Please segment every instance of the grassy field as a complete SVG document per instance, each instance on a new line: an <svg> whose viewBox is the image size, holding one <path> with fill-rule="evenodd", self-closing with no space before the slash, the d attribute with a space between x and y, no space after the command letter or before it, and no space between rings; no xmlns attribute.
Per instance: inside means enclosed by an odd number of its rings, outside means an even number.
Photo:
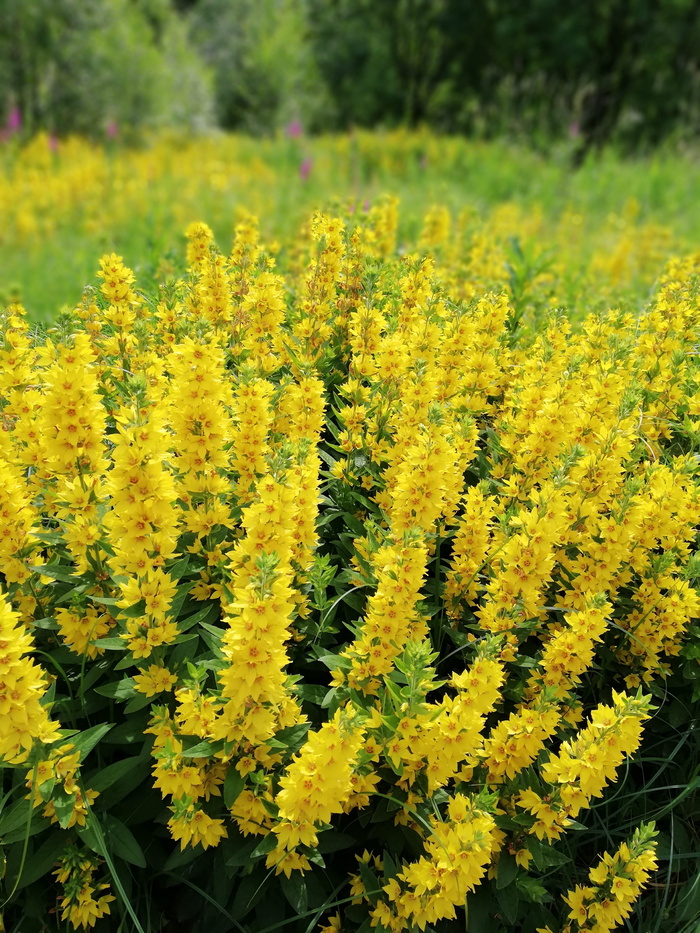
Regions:
<svg viewBox="0 0 700 933"><path fill-rule="evenodd" d="M457 933L697 933L700 916L700 596L700 356L700 221L691 196L697 172L689 156L625 164L609 154L572 175L565 150L549 158L497 145L398 133L309 140L164 139L134 151L38 138L24 151L4 148L2 287L19 299L0 311L0 928L17 933L94 929L96 933Z"/></svg>
<svg viewBox="0 0 700 933"><path fill-rule="evenodd" d="M255 140L222 136L198 140L160 139L138 150L105 149L74 140L51 144L47 137L39 137L23 150L5 144L1 156L0 199L4 220L0 238L0 289L6 300L19 295L33 320L51 320L61 307L77 305L84 285L95 280L99 255L116 251L135 269L144 285L151 285L172 268L184 269L184 230L196 219L209 223L224 251L230 245L236 220L246 211L258 216L265 242L280 241L282 265L297 233L316 209L360 210L385 195L400 199L399 251L416 242L425 215L435 204L447 209L454 225L451 236L466 247L479 231L496 238L511 261L513 241L538 265L556 263L565 271L560 300L575 317L611 302L644 303L667 255L689 251L700 241L700 215L694 197L700 170L693 156L659 155L637 161L622 161L609 153L572 173L566 148L546 159L524 148L402 132L372 134L360 132L350 136L303 139Z"/></svg>

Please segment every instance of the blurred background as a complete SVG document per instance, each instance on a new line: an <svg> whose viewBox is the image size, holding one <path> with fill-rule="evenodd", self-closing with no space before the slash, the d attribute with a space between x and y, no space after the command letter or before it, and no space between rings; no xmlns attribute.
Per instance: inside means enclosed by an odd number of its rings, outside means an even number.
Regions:
<svg viewBox="0 0 700 933"><path fill-rule="evenodd" d="M544 150L562 137L572 142L574 162L610 141L627 151L649 148L669 139L683 144L697 137L700 126L700 4L695 0L395 0L0 0L0 123L4 137L44 130L58 138L71 133L136 139L146 129L174 127L203 132L218 129L260 134L340 131L355 127L428 126L437 131L481 137L521 138Z"/></svg>

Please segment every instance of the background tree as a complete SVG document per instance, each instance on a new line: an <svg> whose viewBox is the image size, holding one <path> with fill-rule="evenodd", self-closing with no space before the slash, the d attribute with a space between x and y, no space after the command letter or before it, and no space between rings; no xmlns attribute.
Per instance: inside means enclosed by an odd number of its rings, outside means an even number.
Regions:
<svg viewBox="0 0 700 933"><path fill-rule="evenodd" d="M146 126L176 124L203 127L212 117L210 80L207 68L192 49L185 25L166 0L75 0L0 0L0 98L7 109L17 107L28 132L41 126L55 132L102 133L109 122L118 125L124 133Z"/></svg>
<svg viewBox="0 0 700 933"><path fill-rule="evenodd" d="M238 129L256 133L268 132L293 120L301 120L307 128L321 128L327 121L328 100L307 35L307 11L303 0L192 0L180 3L194 47L214 73L216 110L219 125L227 129Z"/></svg>
<svg viewBox="0 0 700 933"><path fill-rule="evenodd" d="M588 0L584 4L557 0L321 0L31 0L0 0L0 105L7 115L16 107L29 131L42 125L62 132L100 132L111 119L136 130L155 125L208 126L213 119L223 128L270 134L295 119L314 131L362 126L429 125L444 132L523 137L546 148L557 138L573 136L576 161L612 140L628 148L656 144L665 137L692 138L700 131L700 7L695 0Z"/></svg>

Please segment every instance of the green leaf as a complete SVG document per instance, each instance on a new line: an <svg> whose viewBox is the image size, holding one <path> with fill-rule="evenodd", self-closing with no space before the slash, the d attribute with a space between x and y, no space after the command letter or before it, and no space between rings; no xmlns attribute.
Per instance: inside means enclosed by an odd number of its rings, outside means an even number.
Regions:
<svg viewBox="0 0 700 933"><path fill-rule="evenodd" d="M91 595L90 598L91 602L97 603L101 605L105 605L111 607L118 606L119 600L115 598L103 597L99 597Z"/></svg>
<svg viewBox="0 0 700 933"><path fill-rule="evenodd" d="M400 867L394 860L390 853L385 849L383 853L382 861L383 863L383 880L386 881L394 877L399 873Z"/></svg>
<svg viewBox="0 0 700 933"><path fill-rule="evenodd" d="M251 859L255 859L267 854L273 850L277 845L277 836L273 833L269 833L254 849L250 856Z"/></svg>
<svg viewBox="0 0 700 933"><path fill-rule="evenodd" d="M138 618L144 615L146 607L145 600L141 599L130 606L120 609L119 616L123 618Z"/></svg>
<svg viewBox="0 0 700 933"><path fill-rule="evenodd" d="M212 756L221 750L223 746L223 742L217 742L201 741L188 748L183 748L182 753L182 757L197 758L203 758Z"/></svg>
<svg viewBox="0 0 700 933"><path fill-rule="evenodd" d="M232 853L226 857L225 864L230 867L244 866L249 864L253 853L258 843L256 838L238 842L235 847Z"/></svg>
<svg viewBox="0 0 700 933"><path fill-rule="evenodd" d="M229 910L232 916L237 919L242 919L255 905L260 899L268 895L266 880L269 875L257 871L241 879L232 904Z"/></svg>
<svg viewBox="0 0 700 933"><path fill-rule="evenodd" d="M506 852L501 852L498 863L496 885L497 889L501 889L512 883L518 873L518 866L515 857Z"/></svg>
<svg viewBox="0 0 700 933"><path fill-rule="evenodd" d="M17 889L20 889L40 879L52 870L61 852L66 848L67 841L63 833L54 833L26 860L21 876L17 882Z"/></svg>
<svg viewBox="0 0 700 933"><path fill-rule="evenodd" d="M223 634L223 630L214 626L204 623L200 623L200 634L204 641L217 658L223 657L221 647L222 638Z"/></svg>
<svg viewBox="0 0 700 933"><path fill-rule="evenodd" d="M85 845L86 845L94 852L104 857L105 852L102 843L102 834L99 830L99 825L97 825L97 818L92 811L88 816L85 825L76 827L78 834Z"/></svg>
<svg viewBox="0 0 700 933"><path fill-rule="evenodd" d="M469 894L466 903L468 922L468 933L493 933L494 928L502 931L501 926L495 927L493 916L497 911L497 906L493 897L491 886L482 884Z"/></svg>
<svg viewBox="0 0 700 933"><path fill-rule="evenodd" d="M81 688L83 696L106 674L109 674L108 662L104 661L93 662L90 669L85 671L85 675L81 680Z"/></svg>
<svg viewBox="0 0 700 933"><path fill-rule="evenodd" d="M191 633L183 633L181 632L174 640L171 644L176 646L185 645L190 646L184 649L184 659L190 658L196 646L194 643L200 636L195 632Z"/></svg>
<svg viewBox="0 0 700 933"><path fill-rule="evenodd" d="M327 692L328 688L324 686L315 684L299 684L294 686L294 691L301 700L314 703L316 705L321 705Z"/></svg>
<svg viewBox="0 0 700 933"><path fill-rule="evenodd" d="M214 622L218 619L220 612L219 602L207 603L203 608L191 615L179 621L179 627L181 632L186 632L195 625Z"/></svg>
<svg viewBox="0 0 700 933"><path fill-rule="evenodd" d="M361 538L365 536L367 532L365 525L352 514L348 512L344 512L343 517L345 528L349 529L353 537L359 537Z"/></svg>
<svg viewBox="0 0 700 933"><path fill-rule="evenodd" d="M78 828L78 832L83 842L100 856L105 856L105 845L108 852L142 868L146 867L146 861L140 846L131 832L123 823L110 814L105 814L98 819L93 810L88 818L85 826Z"/></svg>
<svg viewBox="0 0 700 933"><path fill-rule="evenodd" d="M112 853L130 863L142 868L146 868L146 859L140 846L130 830L120 821L110 814L106 814L102 819L102 826L108 848Z"/></svg>
<svg viewBox="0 0 700 933"><path fill-rule="evenodd" d="M323 664L331 670L339 669L342 671L349 671L351 666L351 659L332 653L325 653L318 655L317 660Z"/></svg>
<svg viewBox="0 0 700 933"><path fill-rule="evenodd" d="M371 918L366 917L357 929L356 933L373 933L376 928L372 926ZM426 933L431 929L426 926Z"/></svg>
<svg viewBox="0 0 700 933"><path fill-rule="evenodd" d="M342 518L342 513L331 509L328 509L324 514L320 515L316 524L317 530L321 530L324 526L337 519ZM327 462L332 467L336 462L332 457L321 450L318 451L321 458Z"/></svg>
<svg viewBox="0 0 700 933"><path fill-rule="evenodd" d="M40 811L35 811L29 800L22 798L10 807L3 811L2 817L0 819L0 838L3 838L11 832L21 827L26 827L27 822L30 818L30 812L33 820L35 815L39 816Z"/></svg>
<svg viewBox="0 0 700 933"><path fill-rule="evenodd" d="M111 636L95 640L92 644L93 645L106 650L119 650L124 651L128 648L125 640L117 636Z"/></svg>
<svg viewBox="0 0 700 933"><path fill-rule="evenodd" d="M518 917L519 897L518 891L516 885L510 885L497 891L497 898L498 904L505 918L511 925L515 925Z"/></svg>
<svg viewBox="0 0 700 933"><path fill-rule="evenodd" d="M80 752L80 761L83 762L91 750L97 745L104 735L112 729L114 724L103 723L86 730L70 738L70 742L76 750Z"/></svg>
<svg viewBox="0 0 700 933"><path fill-rule="evenodd" d="M317 847L318 851L322 853L327 854L355 846L358 840L355 837L348 834L336 831L332 831L320 835Z"/></svg>
<svg viewBox="0 0 700 933"><path fill-rule="evenodd" d="M188 554L179 560L167 571L173 581L178 581L184 576L190 561L190 555Z"/></svg>
<svg viewBox="0 0 700 933"><path fill-rule="evenodd" d="M128 668L137 667L143 663L143 659L137 659L132 656L130 652L127 652L122 658L118 660L113 669L116 671L120 671L128 669Z"/></svg>
<svg viewBox="0 0 700 933"><path fill-rule="evenodd" d="M39 792L43 801L47 802L51 797L56 781L55 776L50 778L39 786Z"/></svg>
<svg viewBox="0 0 700 933"><path fill-rule="evenodd" d="M52 565L51 564L28 568L42 576L51 578L61 582L73 584L78 584L82 582L80 578L75 576L69 565Z"/></svg>
<svg viewBox="0 0 700 933"><path fill-rule="evenodd" d="M100 695L110 698L120 700L128 700L137 694L133 678L128 677L116 682L109 683L100 687L94 688L94 692Z"/></svg>
<svg viewBox="0 0 700 933"><path fill-rule="evenodd" d="M100 769L90 777L86 779L86 786L98 792L102 793L116 782L120 781L128 774L137 767L141 766L144 771L148 771L148 767L149 757L145 755L140 755L116 762L106 767Z"/></svg>
<svg viewBox="0 0 700 933"><path fill-rule="evenodd" d="M63 535L59 533L53 532L39 531L41 532L32 532L36 538L44 543L54 545L62 545L64 541Z"/></svg>
<svg viewBox="0 0 700 933"><path fill-rule="evenodd" d="M194 584L190 581L179 585L173 598L168 614L168 618L177 620L181 611L188 594Z"/></svg>
<svg viewBox="0 0 700 933"><path fill-rule="evenodd" d="M199 846L195 847L189 846L182 849L178 847L171 854L166 861L164 867L164 871L173 871L190 863L202 855Z"/></svg>
<svg viewBox="0 0 700 933"><path fill-rule="evenodd" d="M32 837L42 832L51 825L48 818L42 816L37 812L33 815L28 831L26 824L15 830L2 836L2 846L6 847L18 842L24 843L25 837Z"/></svg>
<svg viewBox="0 0 700 933"><path fill-rule="evenodd" d="M62 786L59 786L54 792L52 800L57 819L62 829L66 829L72 817L77 798L77 794L67 794Z"/></svg>
<svg viewBox="0 0 700 933"><path fill-rule="evenodd" d="M168 660L167 666L172 672L184 661L191 658L196 654L198 647L196 643L200 636L196 632L191 634L182 636L176 640L175 646Z"/></svg>
<svg viewBox="0 0 700 933"><path fill-rule="evenodd" d="M516 879L516 886L519 892L529 901L535 903L544 903L553 899L552 897L541 882L527 875L521 874Z"/></svg>
<svg viewBox="0 0 700 933"><path fill-rule="evenodd" d="M156 700L156 697L148 697L139 693L129 701L123 711L127 714L138 711L149 705Z"/></svg>
<svg viewBox="0 0 700 933"><path fill-rule="evenodd" d="M689 921L696 919L700 916L700 875L689 879L689 880L681 890L678 899L679 908L677 917L678 921Z"/></svg>
<svg viewBox="0 0 700 933"><path fill-rule="evenodd" d="M527 848L532 854L534 863L539 871L543 871L550 867L562 866L566 864L570 861L569 857L560 852L554 848L533 837L527 840Z"/></svg>
<svg viewBox="0 0 700 933"><path fill-rule="evenodd" d="M282 891L287 900L297 915L302 915L308 910L308 893L306 883L302 874L294 872L289 878L283 875L280 877Z"/></svg>
<svg viewBox="0 0 700 933"><path fill-rule="evenodd" d="M309 727L307 723L301 723L283 729L276 733L268 743L271 747L288 749L291 751L296 751L304 741L308 733Z"/></svg>
<svg viewBox="0 0 700 933"><path fill-rule="evenodd" d="M143 730L148 726L148 713L144 713L140 716L131 717L126 721L121 723L105 736L104 741L104 745L126 745L131 746L144 744L144 740L150 740L144 734Z"/></svg>
<svg viewBox="0 0 700 933"><path fill-rule="evenodd" d="M238 797L242 790L245 784L245 776L239 772L232 762L230 764L224 781L223 790L223 796L225 807L230 808Z"/></svg>
<svg viewBox="0 0 700 933"><path fill-rule="evenodd" d="M381 887L378 877L369 867L367 863L361 861L358 863L359 873L364 887L367 892L375 891Z"/></svg>

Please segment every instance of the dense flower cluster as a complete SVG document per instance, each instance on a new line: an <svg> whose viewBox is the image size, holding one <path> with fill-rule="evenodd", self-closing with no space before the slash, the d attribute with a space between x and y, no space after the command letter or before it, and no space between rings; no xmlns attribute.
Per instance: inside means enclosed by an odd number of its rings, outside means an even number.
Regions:
<svg viewBox="0 0 700 933"><path fill-rule="evenodd" d="M634 903L657 863L655 852L656 848L654 824L638 827L629 843L623 843L614 854L604 853L598 865L589 872L589 885L578 885L563 898L570 909L568 916L569 921L561 933L575 933L579 931L593 933L607 933L620 925L630 914ZM538 933L551 933L548 927Z"/></svg>
<svg viewBox="0 0 700 933"><path fill-rule="evenodd" d="M93 877L98 867L98 859L86 849L81 850L74 846L70 846L63 855L54 874L63 888L63 896L60 903L62 920L69 920L74 929L82 928L86 930L93 928L97 920L111 913L110 905L115 899L113 895L104 892L110 887L106 882L96 883Z"/></svg>
<svg viewBox="0 0 700 933"><path fill-rule="evenodd" d="M0 757L6 762L15 764L25 761L36 741L45 743L50 742L57 736L58 723L52 722L42 701L47 687L47 677L41 667L28 656L33 648L31 634L21 622L17 613L13 611L5 595L0 593L0 694Z"/></svg>
<svg viewBox="0 0 700 933"><path fill-rule="evenodd" d="M700 403L698 256L670 261L648 310L591 315L576 329L556 310L557 274L533 276L531 301L504 289L503 245L496 233L513 219L498 213L462 247L451 231L468 223L438 206L424 220L417 253L397 255L398 204L390 197L360 211L316 212L280 271L252 216L241 215L230 254L220 252L206 223L187 228L187 270L164 281L156 300L140 291L134 274L116 254L102 258L98 284L55 329L33 336L17 303L0 316L0 719L0 759L17 774L24 807L65 842L46 857L58 863L62 918L87 929L108 913L113 897L94 875L109 851L135 867L146 863L134 837L150 818L158 850L212 849L231 868L257 863L287 884L323 865L324 855L356 845L357 873L347 877L353 905L329 920L326 929L422 930L454 917L476 885L504 877L509 863L527 876L535 853L554 845L635 754L653 709L647 688L667 678L698 614L696 536L700 507L696 446ZM651 837L641 831L566 896L568 930L608 931L626 917L654 865ZM129 768L140 775L146 818L120 802L133 790ZM24 810L6 824L12 845ZM102 816L108 830L104 847L93 826ZM374 825L390 826L384 847ZM97 768L83 784L85 761Z"/></svg>

